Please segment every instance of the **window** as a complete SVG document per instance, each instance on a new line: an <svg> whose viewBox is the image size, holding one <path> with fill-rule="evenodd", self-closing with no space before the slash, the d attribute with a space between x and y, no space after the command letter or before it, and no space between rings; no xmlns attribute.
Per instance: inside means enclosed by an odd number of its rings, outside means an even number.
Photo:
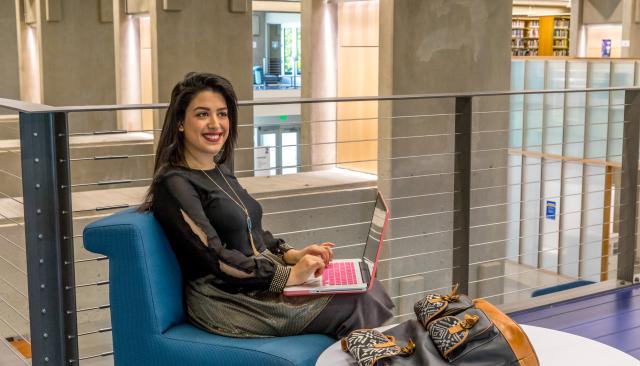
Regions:
<svg viewBox="0 0 640 366"><path fill-rule="evenodd" d="M284 46L281 48L282 56L282 69L284 75L300 75L301 73L300 66L301 68L301 47L300 43L301 39L300 34L300 26L289 26L283 23L282 39L281 44Z"/></svg>

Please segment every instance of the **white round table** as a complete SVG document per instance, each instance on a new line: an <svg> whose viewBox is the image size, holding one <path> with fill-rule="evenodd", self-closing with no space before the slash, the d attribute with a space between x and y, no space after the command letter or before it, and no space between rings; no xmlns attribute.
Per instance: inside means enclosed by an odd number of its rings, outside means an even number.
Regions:
<svg viewBox="0 0 640 366"><path fill-rule="evenodd" d="M565 366L570 365L593 366L613 365L620 366L640 366L640 361L622 351L596 341L568 333L534 326L521 325L533 345L540 362L540 366ZM317 361L316 366L342 365L358 366L350 354L342 351L340 346L340 342L336 342L322 353ZM383 331L395 325L391 325L378 329Z"/></svg>

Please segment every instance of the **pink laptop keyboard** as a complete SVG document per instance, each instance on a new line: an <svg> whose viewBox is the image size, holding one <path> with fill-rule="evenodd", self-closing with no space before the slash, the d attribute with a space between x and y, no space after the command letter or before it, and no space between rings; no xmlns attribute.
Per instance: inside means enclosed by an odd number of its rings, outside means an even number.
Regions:
<svg viewBox="0 0 640 366"><path fill-rule="evenodd" d="M357 279L355 269L354 262L332 262L326 267L324 271L322 280L324 285L349 285L357 283Z"/></svg>

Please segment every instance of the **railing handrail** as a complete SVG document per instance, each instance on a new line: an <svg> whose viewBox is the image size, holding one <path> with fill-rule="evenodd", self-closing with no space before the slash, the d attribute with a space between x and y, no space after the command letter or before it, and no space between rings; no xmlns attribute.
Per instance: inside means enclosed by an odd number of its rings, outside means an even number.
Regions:
<svg viewBox="0 0 640 366"><path fill-rule="evenodd" d="M254 100L246 100L237 102L239 106L251 106L297 104L352 102L381 101L435 99L469 97L483 97L540 94L580 93L589 92L604 92L634 90L640 90L640 87L630 86L626 87L591 88L571 89L550 89L528 90L469 92L445 93L413 94L382 96L336 97L314 98L269 98ZM162 109L168 107L168 103L138 104L95 105L75 106L52 106L9 99L0 98L0 107L25 113L74 112L89 112L146 109Z"/></svg>
<svg viewBox="0 0 640 366"><path fill-rule="evenodd" d="M18 100L4 98L0 98L0 107L20 112L30 113L49 112L53 107L47 105L22 101Z"/></svg>

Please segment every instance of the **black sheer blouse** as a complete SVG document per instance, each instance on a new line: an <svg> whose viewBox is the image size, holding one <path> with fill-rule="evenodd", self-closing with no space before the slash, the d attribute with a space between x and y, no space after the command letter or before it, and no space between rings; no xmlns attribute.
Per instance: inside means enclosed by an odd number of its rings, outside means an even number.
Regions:
<svg viewBox="0 0 640 366"><path fill-rule="evenodd" d="M178 260L185 280L190 281L212 274L215 279L214 285L219 288L228 292L243 292L255 290L269 290L273 292L282 292L291 270L282 260L282 256L290 247L281 239L274 238L270 232L263 230L261 225L262 209L259 203L248 194L235 177L225 167L204 171L182 168L172 169L163 174L155 191L151 209L167 235ZM236 193L249 213L252 223L252 234L256 250L259 254L255 254L250 242L247 222L244 210L229 197L237 201Z"/></svg>

